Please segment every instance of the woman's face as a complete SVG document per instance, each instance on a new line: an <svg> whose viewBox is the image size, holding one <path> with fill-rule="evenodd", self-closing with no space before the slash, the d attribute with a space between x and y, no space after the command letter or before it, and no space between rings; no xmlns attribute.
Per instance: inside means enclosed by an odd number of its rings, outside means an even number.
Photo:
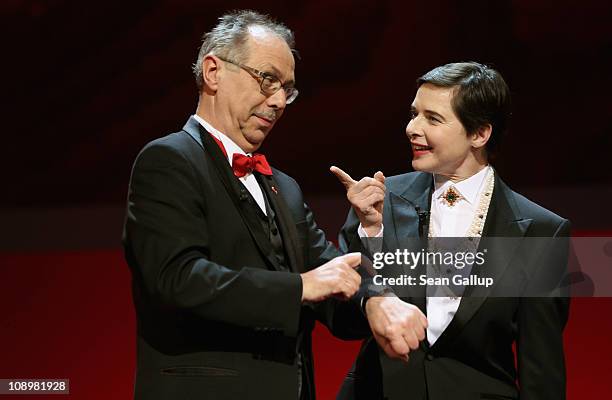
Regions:
<svg viewBox="0 0 612 400"><path fill-rule="evenodd" d="M451 101L454 95L454 88L439 87L427 83L420 86L411 107L412 115L406 129L406 133L411 143L413 154L412 166L415 170L451 176L471 176L473 160L473 135L468 135L462 124L453 110Z"/></svg>

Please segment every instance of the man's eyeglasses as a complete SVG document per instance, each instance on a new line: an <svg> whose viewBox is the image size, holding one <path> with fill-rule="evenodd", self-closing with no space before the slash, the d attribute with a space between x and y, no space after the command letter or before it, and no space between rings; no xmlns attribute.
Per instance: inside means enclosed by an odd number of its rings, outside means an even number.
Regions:
<svg viewBox="0 0 612 400"><path fill-rule="evenodd" d="M216 56L220 59L225 62L238 66L250 74L254 78L259 81L261 91L266 95L270 96L274 94L282 88L284 90L287 104L291 104L296 98L298 94L298 90L294 87L291 86L287 87L274 75L270 73L260 71L251 67L229 60Z"/></svg>

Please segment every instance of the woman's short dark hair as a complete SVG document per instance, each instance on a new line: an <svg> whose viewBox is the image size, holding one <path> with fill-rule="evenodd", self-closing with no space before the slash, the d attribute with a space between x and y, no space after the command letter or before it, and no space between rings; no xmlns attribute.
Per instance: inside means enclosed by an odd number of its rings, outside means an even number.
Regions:
<svg viewBox="0 0 612 400"><path fill-rule="evenodd" d="M458 62L437 67L417 79L417 88L426 83L441 87L456 87L452 101L452 108L468 133L473 133L486 124L490 124L492 128L491 136L486 146L488 153L493 152L506 131L510 115L510 92L508 86L499 72L485 65L475 62Z"/></svg>

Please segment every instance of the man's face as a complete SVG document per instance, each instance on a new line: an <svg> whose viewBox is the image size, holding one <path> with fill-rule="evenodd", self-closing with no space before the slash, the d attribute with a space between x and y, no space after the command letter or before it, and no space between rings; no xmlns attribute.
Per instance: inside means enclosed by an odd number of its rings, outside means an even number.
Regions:
<svg viewBox="0 0 612 400"><path fill-rule="evenodd" d="M411 142L413 154L412 166L416 170L452 176L468 176L472 171L466 171L472 151L472 135L467 134L462 124L454 112L451 103L454 93L454 88L447 88L439 87L429 84L423 84L419 88L412 104L412 117L406 128L406 133Z"/></svg>
<svg viewBox="0 0 612 400"><path fill-rule="evenodd" d="M239 67L226 62L221 62L223 71L216 97L218 102L217 116L222 122L222 130L247 153L257 150L276 122L282 115L286 105L286 96L282 88L272 95L265 95L260 88L260 81L243 69ZM251 34L246 45L248 57L242 64L260 71L274 75L284 83L292 84L295 80L294 73L294 58L286 42L278 36L264 30L254 27L249 30Z"/></svg>

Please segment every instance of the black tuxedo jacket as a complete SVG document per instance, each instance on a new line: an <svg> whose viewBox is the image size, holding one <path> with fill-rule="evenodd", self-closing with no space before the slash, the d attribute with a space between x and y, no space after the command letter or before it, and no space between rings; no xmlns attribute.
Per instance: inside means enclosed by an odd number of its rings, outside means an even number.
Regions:
<svg viewBox="0 0 612 400"><path fill-rule="evenodd" d="M137 317L137 367L135 389L135 399L296 399L298 392L298 352L305 375L302 390L304 400L314 398L310 335L315 319L321 320L338 336L344 333L335 327L335 307L352 307L351 303L324 302L315 306L301 304L301 273L321 264L340 254L317 226L297 184L292 178L273 168L273 176L260 176L259 181L274 211L284 246L286 265L279 265L269 237L265 233L253 199L241 182L234 176L227 160L210 134L192 117L181 131L153 141L145 146L136 159L132 172L124 234L124 250L133 278L133 296Z"/></svg>
<svg viewBox="0 0 612 400"><path fill-rule="evenodd" d="M432 347L424 339L420 348L410 353L408 363L389 359L372 338L367 338L337 397L342 400L357 399L419 399L443 400L454 399L565 399L565 373L562 334L568 315L569 299L562 297L496 297L482 287L473 287L466 292L452 321ZM530 285L537 280L533 274L542 264L560 269L554 272L560 281L565 271L567 256L566 240L561 239L554 249L534 250L532 238L569 237L569 222L512 191L496 176L494 189L482 236L515 238L488 251L490 257L483 267L496 279L493 288L504 283L516 284L518 278ZM383 251L399 249L403 238L418 236L419 220L416 209L429 210L433 183L431 174L416 172L388 178L384 210L384 224ZM359 223L352 210L344 227L341 245L356 250L359 241L356 232ZM417 288L404 300L416 305L425 313L425 288ZM516 368L513 348L516 344Z"/></svg>

